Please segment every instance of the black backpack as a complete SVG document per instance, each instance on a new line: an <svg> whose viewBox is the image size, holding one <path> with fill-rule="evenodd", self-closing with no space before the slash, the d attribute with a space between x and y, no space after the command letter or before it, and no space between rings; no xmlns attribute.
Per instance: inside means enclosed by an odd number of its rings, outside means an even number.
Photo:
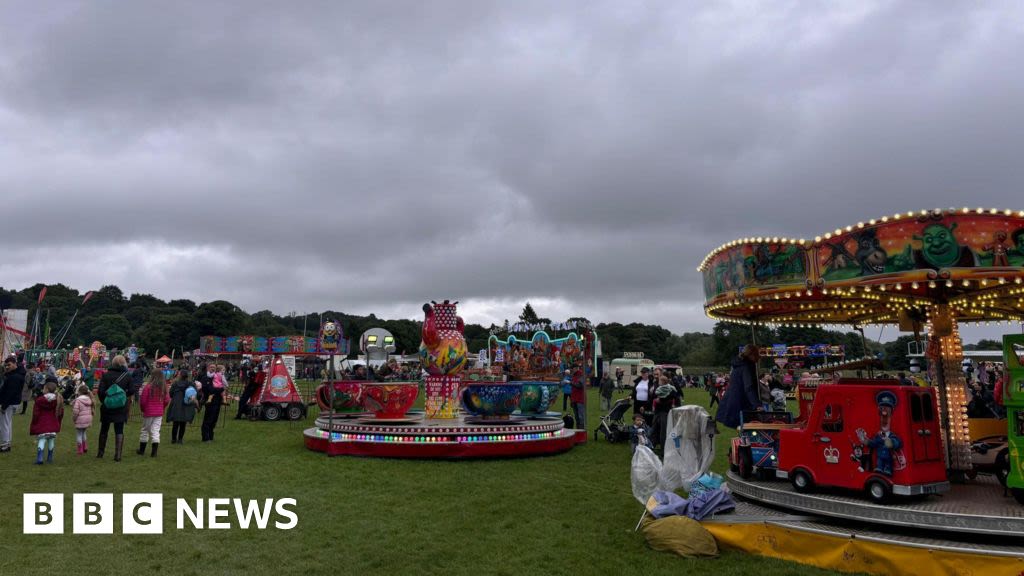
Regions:
<svg viewBox="0 0 1024 576"><path fill-rule="evenodd" d="M566 413L562 418L564 425L565 429L575 429L575 423L574 419L571 414Z"/></svg>

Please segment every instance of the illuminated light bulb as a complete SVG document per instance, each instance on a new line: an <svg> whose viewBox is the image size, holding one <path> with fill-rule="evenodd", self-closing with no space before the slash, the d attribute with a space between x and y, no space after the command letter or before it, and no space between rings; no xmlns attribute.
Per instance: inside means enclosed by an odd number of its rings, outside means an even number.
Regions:
<svg viewBox="0 0 1024 576"><path fill-rule="evenodd" d="M888 222L889 218L888 216L884 216L883 218L882 216L881 222L885 223Z"/></svg>
<svg viewBox="0 0 1024 576"><path fill-rule="evenodd" d="M816 236L814 241L817 243L821 242L822 239L821 236Z"/></svg>
<svg viewBox="0 0 1024 576"><path fill-rule="evenodd" d="M914 281L911 285L912 289L916 289L915 290L919 288L919 286L918 282Z"/></svg>

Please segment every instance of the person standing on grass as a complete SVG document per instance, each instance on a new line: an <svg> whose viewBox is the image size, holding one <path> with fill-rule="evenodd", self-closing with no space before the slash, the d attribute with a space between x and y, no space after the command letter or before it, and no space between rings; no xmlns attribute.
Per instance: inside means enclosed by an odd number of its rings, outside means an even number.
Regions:
<svg viewBox="0 0 1024 576"><path fill-rule="evenodd" d="M611 409L614 387L614 383L610 375L606 373L604 374L600 385L601 407L602 411L608 411Z"/></svg>
<svg viewBox="0 0 1024 576"><path fill-rule="evenodd" d="M202 442L214 441L215 428L218 422L222 406L226 404L226 390L221 379L216 377L218 367L211 364L205 376L201 378L204 401L204 415L201 428Z"/></svg>
<svg viewBox="0 0 1024 576"><path fill-rule="evenodd" d="M234 419L238 420L242 419L244 414L248 411L249 400L255 395L259 388L262 381L257 381L255 374L248 366L244 372L245 376L243 377L244 387L238 402L238 408Z"/></svg>
<svg viewBox="0 0 1024 576"><path fill-rule="evenodd" d="M25 385L25 369L19 365L16 357L10 356L3 361L3 378L0 382L0 453L10 452L13 418L14 413L21 401L22 391Z"/></svg>
<svg viewBox="0 0 1024 576"><path fill-rule="evenodd" d="M653 386L650 375L650 369L646 367L642 368L640 377L634 382L634 386L631 395L633 402L633 408L634 414L643 414L646 419L651 410Z"/></svg>
<svg viewBox="0 0 1024 576"><path fill-rule="evenodd" d="M731 428L737 428L740 423L742 411L763 410L757 375L757 364L760 359L758 347L748 343L743 349L739 356L732 361L732 369L728 380L729 384L724 396L721 400L716 416L716 420Z"/></svg>
<svg viewBox="0 0 1024 576"><path fill-rule="evenodd" d="M572 406L576 424L576 428L581 430L586 429L586 390L584 384L583 369L577 368L571 379L571 393Z"/></svg>
<svg viewBox="0 0 1024 576"><path fill-rule="evenodd" d="M160 441L160 431L165 409L170 402L166 381L162 371L156 370L151 372L149 382L143 386L139 396L143 420L140 435L140 443L137 454L144 455L147 443L152 443L151 457L156 457Z"/></svg>
<svg viewBox="0 0 1024 576"><path fill-rule="evenodd" d="M170 402L166 420L172 424L172 444L182 444L186 426L193 421L198 407L197 393L187 369L183 369L178 371L178 376L170 389Z"/></svg>
<svg viewBox="0 0 1024 576"><path fill-rule="evenodd" d="M653 444L663 450L665 445L669 412L680 404L680 396L678 391L672 384L668 376L661 374L658 384L654 391L653 409L654 415L654 435Z"/></svg>
<svg viewBox="0 0 1024 576"><path fill-rule="evenodd" d="M87 430L92 424L94 417L94 406L93 399L88 387L84 384L79 384L76 390L76 397L72 405L72 415L74 426L76 430L76 436L77 454L80 455L87 453Z"/></svg>
<svg viewBox="0 0 1024 576"><path fill-rule="evenodd" d="M56 393L58 383L55 377L47 376L44 384L43 393L35 399L29 434L37 436L37 458L35 464L40 465L44 463L43 458L44 448L47 452L46 462L52 464L56 437L61 427L61 421L63 414L63 401Z"/></svg>
<svg viewBox="0 0 1024 576"><path fill-rule="evenodd" d="M561 383L563 398L563 406L562 411L566 412L571 398L572 390L572 382L571 371L567 369L564 372L563 377L560 383Z"/></svg>
<svg viewBox="0 0 1024 576"><path fill-rule="evenodd" d="M113 426L115 434L115 447L114 462L120 462L122 457L124 440L124 425L127 420L134 390L132 384L131 375L128 371L126 358L122 355L117 355L112 359L110 368L102 375L98 389L98 397L100 401L101 430L99 436L99 447L97 453L97 458L103 458L110 426Z"/></svg>

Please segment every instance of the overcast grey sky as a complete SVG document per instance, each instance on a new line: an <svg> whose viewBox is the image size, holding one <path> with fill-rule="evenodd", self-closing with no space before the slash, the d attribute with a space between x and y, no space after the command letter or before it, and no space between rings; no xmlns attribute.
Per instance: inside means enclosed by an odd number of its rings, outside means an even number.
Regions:
<svg viewBox="0 0 1024 576"><path fill-rule="evenodd" d="M303 312L327 308L392 317L419 317L422 301L457 298L466 321L485 323L516 317L526 299L553 320L582 314L594 320L659 323L677 332L708 329L696 267L708 251L739 236L808 236L899 211L962 205L1022 209L1024 7L1019 2L594 2L384 2L204 2L0 2L0 177L2 248L0 286L61 282L86 290L109 284L166 298L227 299L250 311Z"/></svg>

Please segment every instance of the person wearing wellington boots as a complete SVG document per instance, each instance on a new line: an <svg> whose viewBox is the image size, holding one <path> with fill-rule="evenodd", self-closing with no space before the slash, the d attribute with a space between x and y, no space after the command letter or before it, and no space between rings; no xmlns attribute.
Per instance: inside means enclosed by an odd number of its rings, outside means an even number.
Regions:
<svg viewBox="0 0 1024 576"><path fill-rule="evenodd" d="M134 391L130 374L127 369L127 363L124 355L118 355L113 358L110 368L103 374L98 389L98 395L100 403L101 427L98 440L97 458L103 458L109 430L112 424L115 434L115 445L114 462L120 462L122 457L124 441L124 425L127 420L132 395Z"/></svg>
<svg viewBox="0 0 1024 576"><path fill-rule="evenodd" d="M43 455L45 449L47 454L46 462L52 464L56 437L60 431L63 412L63 401L56 393L58 381L55 377L47 376L44 386L43 394L35 399L30 427L30 434L37 436L37 458L35 464L40 465L44 464Z"/></svg>

